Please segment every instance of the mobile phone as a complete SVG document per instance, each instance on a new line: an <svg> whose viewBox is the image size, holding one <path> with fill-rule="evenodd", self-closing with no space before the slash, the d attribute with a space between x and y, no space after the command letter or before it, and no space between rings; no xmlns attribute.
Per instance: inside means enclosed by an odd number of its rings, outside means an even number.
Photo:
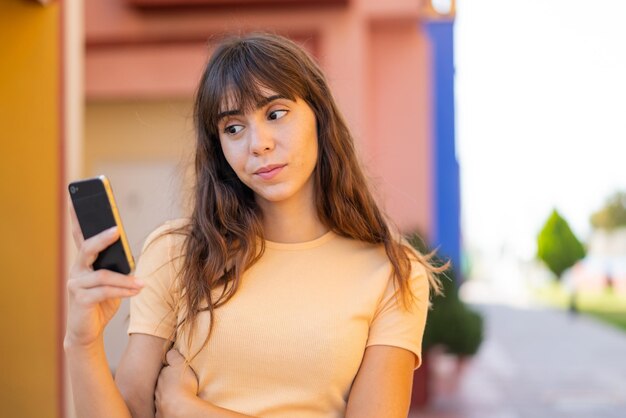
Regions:
<svg viewBox="0 0 626 418"><path fill-rule="evenodd" d="M84 239L87 239L111 227L117 226L121 237L110 246L100 253L92 266L94 270L106 269L125 274L129 274L135 267L134 261L115 201L110 183L106 176L102 175L98 177L76 181L69 184L68 189Z"/></svg>

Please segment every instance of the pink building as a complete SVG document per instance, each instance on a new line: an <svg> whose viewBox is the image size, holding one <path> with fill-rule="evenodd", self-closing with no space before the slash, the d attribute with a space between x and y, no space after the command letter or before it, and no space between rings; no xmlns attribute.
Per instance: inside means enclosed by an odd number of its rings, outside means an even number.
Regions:
<svg viewBox="0 0 626 418"><path fill-rule="evenodd" d="M65 283L74 248L68 226L66 184L71 180L104 172L110 177L135 255L147 232L165 218L183 215L188 184L186 168L193 138L190 110L194 87L214 42L225 34L252 31L270 31L290 36L307 47L322 65L356 139L360 154L384 208L405 232L415 229L457 261L459 244L458 179L454 148L452 39L454 0L405 0L5 0L0 3L0 33L10 41L0 50L1 68L0 118L6 140L2 166L9 180L3 183L4 196L10 196L3 208L3 248L6 277L2 303L9 313L1 322L7 334L20 337L8 339L1 352L10 360L3 369L2 405L7 416L71 416L62 346L65 318ZM124 308L107 331L107 352L115 368L125 333Z"/></svg>

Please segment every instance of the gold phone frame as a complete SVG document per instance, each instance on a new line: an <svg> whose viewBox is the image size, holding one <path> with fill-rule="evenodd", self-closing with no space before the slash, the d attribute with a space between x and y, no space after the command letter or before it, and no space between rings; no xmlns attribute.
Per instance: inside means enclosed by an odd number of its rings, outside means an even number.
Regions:
<svg viewBox="0 0 626 418"><path fill-rule="evenodd" d="M96 178L101 181L105 189L106 194L112 210L115 222L118 227L119 232L121 241L127 261L129 265L131 273L135 268L135 264L134 260L121 219L113 193L111 185L108 179L105 175L100 175Z"/></svg>

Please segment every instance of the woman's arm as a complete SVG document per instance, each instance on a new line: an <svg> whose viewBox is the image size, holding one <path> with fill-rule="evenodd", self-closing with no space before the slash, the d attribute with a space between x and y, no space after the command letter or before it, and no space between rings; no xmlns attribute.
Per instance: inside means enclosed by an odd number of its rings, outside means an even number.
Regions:
<svg viewBox="0 0 626 418"><path fill-rule="evenodd" d="M379 417L394 418L406 418L409 411L412 385L415 362L415 356L412 352L398 347L379 345L374 345L366 348L363 360L354 382L349 396L345 418L375 418Z"/></svg>
<svg viewBox="0 0 626 418"><path fill-rule="evenodd" d="M124 400L134 418L155 418L155 393L156 383L162 366L162 357L168 340L159 337L143 334L131 334L125 351L122 357L115 376L115 381Z"/></svg>
<svg viewBox="0 0 626 418"><path fill-rule="evenodd" d="M415 356L412 352L398 347L376 345L366 348L364 358L350 393L345 418L406 418L409 410L415 361ZM218 407L196 396L196 379L192 370L184 364L184 358L173 349L167 355L169 366L163 368L159 377L156 393L157 407L157 418L250 418L250 416Z"/></svg>
<svg viewBox="0 0 626 418"><path fill-rule="evenodd" d="M72 384L72 391L77 418L90 417L96 418L101 417L130 418L131 414L126 406L122 397L116 387L109 369L104 351L104 345L102 341L95 341L89 346L79 346L65 343L65 350L70 379Z"/></svg>
<svg viewBox="0 0 626 418"><path fill-rule="evenodd" d="M79 251L70 271L70 276L67 282L68 296L68 311L66 332L64 346L77 416L86 417L128 418L132 415L120 391L114 381L108 365L104 350L103 331L119 307L121 298L136 295L144 285L132 276L128 276L105 270L94 271L91 267L100 252L119 239L119 232L113 228L84 241L74 212L72 209L72 233ZM163 341L141 339L137 345L135 337L130 339L135 342L130 344L126 356L130 355L138 361L132 367L139 375L153 376L151 384L147 377L145 381L136 380L125 386L126 393L132 393L140 384L144 393L149 386L152 395L161 364L160 359L161 352L157 347L163 347ZM153 402L142 407L138 416L154 417ZM121 365L122 375L128 366ZM145 353L137 354L145 349Z"/></svg>
<svg viewBox="0 0 626 418"><path fill-rule="evenodd" d="M78 417L116 417L155 418L154 396L156 383L161 367L161 358L166 340L158 337L140 334L132 334L115 376L114 382L106 360L103 341L99 341L91 347L66 347L66 352L76 409Z"/></svg>

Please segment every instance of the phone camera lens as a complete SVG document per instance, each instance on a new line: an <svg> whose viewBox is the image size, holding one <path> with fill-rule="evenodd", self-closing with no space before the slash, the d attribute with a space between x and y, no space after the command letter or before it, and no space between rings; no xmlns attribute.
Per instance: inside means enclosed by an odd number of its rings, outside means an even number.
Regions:
<svg viewBox="0 0 626 418"><path fill-rule="evenodd" d="M77 190L77 187L73 186L70 187L70 191L73 195Z"/></svg>

